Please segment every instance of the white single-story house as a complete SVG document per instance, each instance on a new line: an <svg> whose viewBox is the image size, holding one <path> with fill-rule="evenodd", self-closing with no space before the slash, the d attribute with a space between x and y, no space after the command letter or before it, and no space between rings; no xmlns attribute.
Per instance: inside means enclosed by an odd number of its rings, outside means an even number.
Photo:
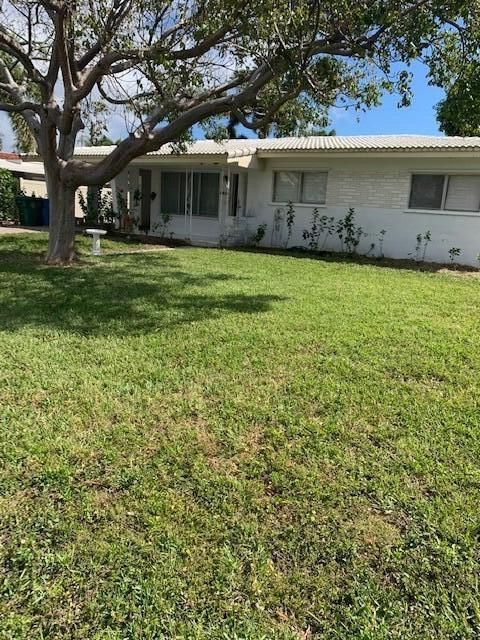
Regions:
<svg viewBox="0 0 480 640"><path fill-rule="evenodd" d="M450 137L407 135L382 135L378 136L324 136L270 139L247 139L219 142L204 140L193 142L181 153L167 145L158 151L137 159L112 182L114 207L126 202L138 227L152 235L163 235L201 245L231 245L248 243L261 226L264 230L261 246L283 247L288 240L289 247L309 245L303 231L311 232L314 213L333 229L330 235L327 230L319 239L318 249L342 251L342 241L334 229L350 207L355 209L354 223L364 230L356 251L394 258L414 258L424 256L427 261L448 262L452 256L455 262L478 266L477 256L480 252L480 137ZM112 150L108 147L90 147L76 149L76 157L95 162ZM294 219L290 237L287 221L290 203L294 204ZM166 224L161 214L168 214Z"/></svg>

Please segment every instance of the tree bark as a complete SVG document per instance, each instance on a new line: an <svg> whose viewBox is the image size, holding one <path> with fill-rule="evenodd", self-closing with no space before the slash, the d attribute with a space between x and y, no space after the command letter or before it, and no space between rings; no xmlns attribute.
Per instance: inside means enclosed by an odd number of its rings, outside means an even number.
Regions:
<svg viewBox="0 0 480 640"><path fill-rule="evenodd" d="M57 180L55 181L47 179L48 192L50 207L49 238L48 249L46 259L47 264L68 264L74 261L76 257L74 245L75 237L75 188Z"/></svg>

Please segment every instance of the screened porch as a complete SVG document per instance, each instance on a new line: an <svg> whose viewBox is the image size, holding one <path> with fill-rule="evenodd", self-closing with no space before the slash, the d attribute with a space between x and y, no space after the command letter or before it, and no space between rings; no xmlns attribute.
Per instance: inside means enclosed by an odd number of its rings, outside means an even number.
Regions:
<svg viewBox="0 0 480 640"><path fill-rule="evenodd" d="M143 166L137 167L131 166L116 178L113 190L114 206L119 206L118 202L124 202L131 215L136 231L168 238L185 240L200 244L218 244L238 241L244 227L247 180L247 171L226 166L203 166L183 167L179 166L151 167Z"/></svg>

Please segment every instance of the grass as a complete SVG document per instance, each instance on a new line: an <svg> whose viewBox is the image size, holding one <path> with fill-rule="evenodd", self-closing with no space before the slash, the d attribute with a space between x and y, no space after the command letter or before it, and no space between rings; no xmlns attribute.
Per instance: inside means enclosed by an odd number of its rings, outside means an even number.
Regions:
<svg viewBox="0 0 480 640"><path fill-rule="evenodd" d="M234 251L184 249L147 254L121 253L136 247L105 241L109 255L68 268L49 268L40 262L45 236L13 236L0 238L0 639L146 640L161 639L225 640L456 639L480 637L479 551L480 537L480 281L474 277ZM90 241L81 240L85 254Z"/></svg>

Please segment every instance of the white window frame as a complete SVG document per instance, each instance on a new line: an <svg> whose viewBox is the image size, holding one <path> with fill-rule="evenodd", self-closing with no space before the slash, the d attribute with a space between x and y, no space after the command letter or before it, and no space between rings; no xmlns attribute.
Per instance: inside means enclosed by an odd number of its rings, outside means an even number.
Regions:
<svg viewBox="0 0 480 640"><path fill-rule="evenodd" d="M193 201L192 204L192 210L191 214L193 219L201 220L204 219L215 220L219 219L220 215L220 210L222 199L222 175L221 171L215 169L202 168L198 169L192 169L192 187L191 198L193 198L193 188L194 174L214 174L218 175L218 188L217 209L217 213L213 215L193 214ZM200 196L200 190L199 193Z"/></svg>
<svg viewBox="0 0 480 640"><path fill-rule="evenodd" d="M478 210L450 210L445 208L445 204L447 199L449 182L451 177L456 176L476 176L480 178L480 172L473 170L446 171L444 170L420 170L414 170L410 171L410 178L406 213L419 213L461 216L480 216L480 202ZM414 175L440 175L444 178L441 204L439 209L424 209L416 207L410 207L411 194Z"/></svg>
<svg viewBox="0 0 480 640"><path fill-rule="evenodd" d="M284 172L296 173L300 175L299 185L297 195L297 199L291 201L295 205L305 207L326 207L329 177L329 170L325 168L319 168L295 169L288 167L277 167L272 169L271 188L271 204L276 206L281 205L287 205L290 201L285 201L275 200L275 178L277 173ZM326 180L325 201L316 203L314 202L305 202L301 201L303 185L303 176L307 173L318 173L326 175Z"/></svg>
<svg viewBox="0 0 480 640"><path fill-rule="evenodd" d="M220 211L222 199L222 172L217 169L212 168L194 167L183 168L179 167L170 167L160 170L160 196L159 200L160 206L160 212L162 212L163 195L161 187L163 174L174 173L182 173L186 175L185 188L185 203L189 202L191 207L191 199L193 196L193 173L211 173L219 175L219 187L217 209L216 215L195 215L188 211L188 206L186 204L184 213L170 214L174 217L179 218L184 218L191 215L194 220L218 220L220 216Z"/></svg>
<svg viewBox="0 0 480 640"><path fill-rule="evenodd" d="M165 174L180 173L185 174L185 169L179 168L171 168L167 169L161 169L160 174L160 182L159 180L160 188L160 196L159 200L160 210L160 214L164 213L163 212L163 184L162 186L163 179L163 175ZM185 218L185 212L183 213L170 213L171 217L181 218ZM188 183L188 179L186 179L186 184Z"/></svg>

